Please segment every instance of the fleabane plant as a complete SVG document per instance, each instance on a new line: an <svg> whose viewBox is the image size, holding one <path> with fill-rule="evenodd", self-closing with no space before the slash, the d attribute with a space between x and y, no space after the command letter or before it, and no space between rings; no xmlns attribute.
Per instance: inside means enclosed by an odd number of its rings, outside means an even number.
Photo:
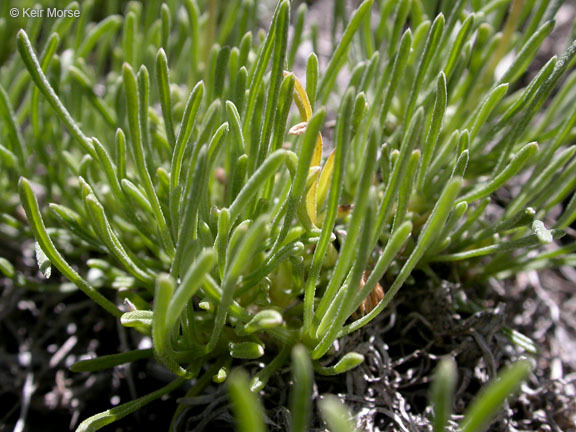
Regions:
<svg viewBox="0 0 576 432"><path fill-rule="evenodd" d="M520 1L457 1L437 15L435 4L419 1L366 0L348 17L336 7L334 21L344 24L324 65L315 53L307 53L305 67L296 66L304 50L302 31L307 19L306 5L297 9L292 33L290 1L279 1L265 33L252 32L255 1L241 0L221 14L210 8L204 13L195 0L187 0L180 6L131 3L124 16L114 15L90 25L60 20L37 53L32 41L38 39L38 29L21 30L16 37L20 58L12 60L0 89L0 109L4 139L0 149L2 181L14 185L19 175L18 189L43 268L52 266L125 326L152 338L153 349L131 351L76 363L73 370L90 371L153 356L176 376L173 382L156 392L83 421L78 431L96 430L195 378L197 393L212 378L222 383L236 359L262 359L266 365L250 378L250 389L258 392L289 360L292 347L303 343L317 373L331 375L345 372L364 361L360 353L347 353L334 365L322 361L336 340L369 324L386 308L418 268L428 275L454 273L473 283L573 261L574 241L557 248L553 243L576 218L573 133L576 111L569 109L575 93L574 42L534 72L530 65L554 26L555 2L528 2L531 7L519 8ZM65 241L92 257L84 263L61 252ZM40 206L31 182L43 184L50 204ZM529 351L535 348L512 329L506 336ZM513 183L515 194L494 200ZM85 267L99 269L97 278L86 277ZM31 161L45 165L45 172L38 173ZM565 202L557 219L549 214ZM9 89L9 79L21 84Z"/></svg>

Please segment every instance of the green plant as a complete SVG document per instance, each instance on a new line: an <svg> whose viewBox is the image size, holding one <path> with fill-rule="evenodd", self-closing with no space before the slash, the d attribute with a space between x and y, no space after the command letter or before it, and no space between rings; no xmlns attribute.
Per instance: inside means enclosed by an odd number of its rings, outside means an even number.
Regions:
<svg viewBox="0 0 576 432"><path fill-rule="evenodd" d="M322 362L334 341L369 324L388 305L417 269L438 280L447 272L474 284L530 269L574 262L575 242L531 256L524 251L552 244L576 218L573 137L576 115L567 109L574 95L574 42L560 58L552 57L526 85L523 80L542 42L552 32L555 5L519 8L520 1L457 1L436 17L434 6L422 1L365 0L349 19L336 7L334 21L347 24L324 69L313 52L307 59L305 72L283 72L293 63L301 38L289 39L290 1L278 1L268 32L253 32L256 2L244 0L219 11L217 3L188 0L181 4L129 3L123 16L113 14L100 22L57 20L45 34L32 22L16 36L19 55L5 64L0 95L3 141L0 147L1 181L6 190L18 188L44 274L52 266L127 327L152 337L153 347L80 362L72 369L89 371L153 356L176 376L174 382L145 397L85 420L78 430L97 430L195 377L197 393L215 375L223 382L234 359L271 359L250 381L251 390L258 391L287 361L291 347L300 343L308 348L317 374L343 373L363 362L360 354L348 353L334 366ZM502 206L492 198L514 181L521 191ZM27 235L29 231L13 218L16 201L2 209L4 227L11 224ZM31 183L41 184L49 207L44 213ZM511 340L529 350L535 349L514 331L506 330ZM548 211L569 198L560 218L553 220ZM327 140L326 118L336 118L333 140ZM9 277L19 277L9 263L1 260L0 270ZM365 305L384 277L382 297ZM83 277L86 267L100 269L96 281ZM497 68L509 53L514 61L502 74ZM304 5L296 13L298 27L307 19ZM370 13L381 17L376 30L371 27ZM501 207L502 214L494 219L488 209ZM531 169L534 174L529 181L517 180ZM346 78L346 88L339 88L338 76ZM325 402L326 413L335 411L332 402ZM32 45L43 42L39 57ZM295 75L306 76L305 87Z"/></svg>
<svg viewBox="0 0 576 432"><path fill-rule="evenodd" d="M295 345L292 351L292 365L294 386L291 390L290 401L290 411L291 415L290 426L290 431L304 431L309 430L310 418L312 407L313 368L307 349L301 345ZM251 391L248 378L242 369L236 369L229 378L228 388L236 420L237 430L241 432L260 431L266 430L263 407L257 396ZM337 397L325 394L319 402L319 407L323 417L330 431L337 432L355 432L356 430L350 420L350 415Z"/></svg>
<svg viewBox="0 0 576 432"><path fill-rule="evenodd" d="M530 361L523 359L503 369L497 377L486 385L466 410L457 430L465 432L477 432L486 430L506 400L518 390L523 381L527 379L532 369ZM309 420L302 422L309 415L312 405L311 391L313 383L313 371L307 351L302 345L296 345L292 352L292 363L294 387L291 391L291 402L290 411L292 416L290 424L292 431L308 431ZM248 378L243 370L237 368L229 378L229 389L239 432L245 432L266 430L263 407L258 399L249 389ZM434 432L442 432L447 430L448 422L452 414L452 408L457 381L457 369L454 360L450 358L444 358L438 363L430 391L430 399L434 412L432 424ZM320 411L329 431L334 432L353 432L357 430L351 422L351 415L336 396L328 394L323 396L318 403Z"/></svg>
<svg viewBox="0 0 576 432"><path fill-rule="evenodd" d="M532 368L529 360L521 360L503 370L496 379L486 385L475 399L471 403L459 425L459 430L466 432L473 432L486 430L498 412L501 406L510 395L518 391L522 382L528 378ZM430 398L434 408L434 432L445 431L452 411L453 395L456 384L456 367L452 359L443 359L438 365L431 390Z"/></svg>

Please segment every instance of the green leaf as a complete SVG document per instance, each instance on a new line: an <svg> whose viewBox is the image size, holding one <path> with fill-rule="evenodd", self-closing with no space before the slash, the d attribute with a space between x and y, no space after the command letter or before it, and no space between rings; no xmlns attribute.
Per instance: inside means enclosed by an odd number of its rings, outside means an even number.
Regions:
<svg viewBox="0 0 576 432"><path fill-rule="evenodd" d="M310 166L316 145L317 138L322 126L326 113L325 109L321 109L313 115L308 123L298 158L298 163L296 172L286 204L286 211L282 228L275 242L273 249L274 253L278 249L287 234L300 202L304 195Z"/></svg>
<svg viewBox="0 0 576 432"><path fill-rule="evenodd" d="M20 131L15 114L14 112L8 96L2 85L0 85L0 117L4 119L4 124L8 127L7 136L8 140L11 144L11 150L18 158L19 162L22 167L25 167L25 162L24 158L25 153L24 140Z"/></svg>
<svg viewBox="0 0 576 432"><path fill-rule="evenodd" d="M194 171L190 176L183 195L187 197L185 208L184 207L178 234L174 259L172 263L171 274L177 277L181 274L182 257L189 246L198 236L197 230L198 226L198 215L200 204L199 200L194 198L203 195L208 182L207 155L207 149L204 145L200 150Z"/></svg>
<svg viewBox="0 0 576 432"><path fill-rule="evenodd" d="M408 211L409 202L412 195L418 169L420 166L420 158L421 154L419 149L413 150L410 156L405 174L401 182L399 189L399 195L393 222L391 230L393 231L397 225L403 222Z"/></svg>
<svg viewBox="0 0 576 432"><path fill-rule="evenodd" d="M105 35L110 35L115 33L122 23L122 17L119 15L112 15L107 17L94 26L83 38L82 42L76 51L75 54L77 58L83 58L95 47L100 39Z"/></svg>
<svg viewBox="0 0 576 432"><path fill-rule="evenodd" d="M452 44L452 47L448 59L444 68L444 72L447 77L451 78L455 66L457 61L461 54L464 43L468 40L473 29L475 21L475 14L471 13L473 14L468 15L462 24L456 38Z"/></svg>
<svg viewBox="0 0 576 432"><path fill-rule="evenodd" d="M62 103L43 72L26 33L24 30L19 30L17 37L18 49L24 63L36 85L48 101L62 121L66 126L71 134L80 145L85 152L94 155L94 150L86 135L82 132L77 124L73 119Z"/></svg>
<svg viewBox="0 0 576 432"><path fill-rule="evenodd" d="M410 221L406 221L396 229L391 237L386 244L386 246L377 261L370 275L362 288L355 297L353 305L349 309L349 313L351 313L357 309L367 296L371 293L383 276L401 249L412 234L413 225Z"/></svg>
<svg viewBox="0 0 576 432"><path fill-rule="evenodd" d="M0 143L0 160L4 165L5 167L10 168L16 168L18 165L18 160L15 154L2 145Z"/></svg>
<svg viewBox="0 0 576 432"><path fill-rule="evenodd" d="M512 157L508 165L489 181L483 184L479 184L461 198L461 201L466 201L469 203L476 200L484 198L501 187L511 178L515 175L529 163L538 152L538 143L530 143L525 146L516 154Z"/></svg>
<svg viewBox="0 0 576 432"><path fill-rule="evenodd" d="M291 414L290 431L295 432L305 432L309 430L311 417L313 381L313 372L312 363L307 349L302 345L295 345L292 351L292 369L293 383L290 395L290 410Z"/></svg>
<svg viewBox="0 0 576 432"><path fill-rule="evenodd" d="M100 241L95 236L93 232L80 215L74 211L62 205L51 203L49 205L49 209L59 222L66 227L69 231L88 243L97 250L105 251Z"/></svg>
<svg viewBox="0 0 576 432"><path fill-rule="evenodd" d="M555 22L553 21L548 21L541 26L537 31L530 35L530 39L525 44L518 53L514 61L509 67L500 80L500 82L509 83L515 82L525 71L530 64L544 40L547 38L554 28Z"/></svg>
<svg viewBox="0 0 576 432"><path fill-rule="evenodd" d="M576 55L576 40L574 40L566 50L559 60L557 61L551 74L535 92L534 96L522 115L514 124L510 133L505 136L504 142L500 143L503 148L498 163L495 167L494 172L500 172L506 163L509 155L515 145L525 131L536 113L543 104L568 69Z"/></svg>
<svg viewBox="0 0 576 432"><path fill-rule="evenodd" d="M116 354L101 356L97 358L79 361L70 366L70 370L73 372L93 372L111 368L124 364L133 362L139 360L149 358L153 356L153 349L143 349L141 350L135 350Z"/></svg>
<svg viewBox="0 0 576 432"><path fill-rule="evenodd" d="M105 101L101 97L100 98L92 87L93 85L90 79L79 69L72 65L69 70L70 75L83 89L90 103L95 107L97 111L111 128L115 128L117 121L115 114ZM40 127L37 123L34 127L37 134L39 134ZM33 96L37 98L39 94L36 88ZM30 114L34 119L34 112ZM37 100L33 101L37 104Z"/></svg>
<svg viewBox="0 0 576 432"><path fill-rule="evenodd" d="M220 48L216 45L212 48L216 53L217 51L216 60L214 63L214 67L211 71L211 77L213 77L213 86L211 89L212 91L210 95L210 99L220 99L224 90L225 81L226 75L226 71L230 56L230 48L227 46Z"/></svg>
<svg viewBox="0 0 576 432"><path fill-rule="evenodd" d="M470 130L470 138L472 142L475 139L479 132L481 127L486 123L486 121L492 112L498 105L507 92L509 85L506 83L498 86L491 91L482 102L478 110L478 113L473 116L474 121Z"/></svg>
<svg viewBox="0 0 576 432"><path fill-rule="evenodd" d="M209 165L212 166L216 159L221 148L222 140L223 137L226 136L229 130L229 126L227 122L225 122L215 131L208 144L208 151Z"/></svg>
<svg viewBox="0 0 576 432"><path fill-rule="evenodd" d="M171 23L170 10L167 4L163 3L161 7L161 18L162 40L162 46L168 48L168 39L169 39Z"/></svg>
<svg viewBox="0 0 576 432"><path fill-rule="evenodd" d="M283 318L280 312L272 309L267 309L259 312L246 324L243 330L249 334L262 330L273 328L282 325L283 322Z"/></svg>
<svg viewBox="0 0 576 432"><path fill-rule="evenodd" d="M360 365L364 360L364 356L355 352L351 352L344 355L335 365L327 367L322 366L316 363L315 365L315 369L318 373L322 375L329 376L341 374L346 372Z"/></svg>
<svg viewBox="0 0 576 432"><path fill-rule="evenodd" d="M257 157L250 160L257 166L261 164L269 153L270 141L272 134L280 90L283 79L283 70L286 59L287 52L289 23L290 5L290 1L281 1L279 8L274 38L274 47L272 57L272 67L270 81L268 85L269 90L266 101L265 116L260 139L258 146ZM254 169L254 166L249 168L251 173Z"/></svg>
<svg viewBox="0 0 576 432"><path fill-rule="evenodd" d="M241 359L256 359L262 357L264 354L264 346L261 344L253 342L241 342L237 343L229 342L229 352L231 357Z"/></svg>
<svg viewBox="0 0 576 432"><path fill-rule="evenodd" d="M436 368L432 385L430 391L430 399L434 410L433 423L433 428L434 432L445 432L447 424L451 416L453 408L454 397L457 381L457 368L454 360L450 357L446 357L441 360Z"/></svg>
<svg viewBox="0 0 576 432"><path fill-rule="evenodd" d="M36 240L47 257L50 261L66 278L72 282L95 302L115 317L119 317L123 314L114 304L97 291L82 278L65 260L55 247L47 232L35 197L30 182L22 176L18 182L20 198L30 225L32 231Z"/></svg>
<svg viewBox="0 0 576 432"><path fill-rule="evenodd" d="M60 41L60 39L57 33L52 33L46 42L40 58L40 64L43 72L47 71L52 62ZM30 105L30 118L35 137L40 137L40 122L39 115L40 106L39 99L40 93L37 87L33 87ZM72 74L73 67L71 67L70 71Z"/></svg>
<svg viewBox="0 0 576 432"><path fill-rule="evenodd" d="M12 278L16 275L15 271L14 266L6 259L2 257L0 257L0 271L4 276L8 278Z"/></svg>
<svg viewBox="0 0 576 432"><path fill-rule="evenodd" d="M301 39L302 37L305 19L308 12L308 9L306 3L302 3L298 8L296 12L296 23L294 24L294 28L292 41L288 55L287 60L288 69L292 69L296 56L297 51L300 45Z"/></svg>
<svg viewBox="0 0 576 432"><path fill-rule="evenodd" d="M229 122L235 142L235 147L237 152L241 154L245 152L246 146L244 138L242 131L239 113L236 107L232 101L226 101L226 110Z"/></svg>
<svg viewBox="0 0 576 432"><path fill-rule="evenodd" d="M446 111L448 95L447 94L446 77L442 71L438 77L436 89L436 94L432 118L423 149L422 158L422 162L419 171L417 185L419 191L423 190L428 167L434 154L442 126L443 119Z"/></svg>
<svg viewBox="0 0 576 432"><path fill-rule="evenodd" d="M394 281L392 285L386 292L384 297L376 307L364 317L356 321L350 326L351 330L355 330L363 326L375 318L394 297L411 273L427 250L437 238L446 222L447 219L454 206L455 201L460 190L462 179L457 177L451 179L445 187L421 232L415 247Z"/></svg>
<svg viewBox="0 0 576 432"><path fill-rule="evenodd" d="M76 432L94 432L140 409L155 400L171 392L181 386L185 380L182 378L178 378L167 385L147 395L97 414L83 421L76 430Z"/></svg>
<svg viewBox="0 0 576 432"><path fill-rule="evenodd" d="M419 108L413 118L402 140L400 147L398 158L395 163L387 184L385 190L378 212L377 228L375 230L373 243L375 244L386 226L387 220L395 200L399 192L399 183L406 173L412 152L417 141L417 136L419 135L421 124L423 120L423 109Z"/></svg>
<svg viewBox="0 0 576 432"><path fill-rule="evenodd" d="M135 161L136 169L143 184L148 199L152 207L163 245L167 253L171 256L174 254L174 244L166 222L166 220L153 184L145 158L144 151L144 141L142 127L142 119L140 113L140 103L139 94L136 81L136 77L133 70L126 62L123 67L123 79L128 113L128 117L132 142L132 149Z"/></svg>
<svg viewBox="0 0 576 432"><path fill-rule="evenodd" d="M93 194L89 194L85 199L85 205L93 227L99 238L106 246L112 255L135 277L145 283L150 284L154 283L155 275L142 264L141 264L135 254L130 251L121 243L118 235L113 229L106 215L103 207Z"/></svg>
<svg viewBox="0 0 576 432"><path fill-rule="evenodd" d="M308 277L306 281L304 290L305 294L304 301L304 329L306 333L311 332L314 309L314 299L316 286L325 257L327 251L331 241L332 232L338 212L338 208L342 191L344 174L351 131L351 125L347 120L351 115L353 107L353 92L350 88L346 93L342 104L337 123L337 128L335 142L336 147L334 161L334 169L331 178L326 215L323 223L321 235L315 249Z"/></svg>
<svg viewBox="0 0 576 432"><path fill-rule="evenodd" d="M288 119L289 118L292 101L291 101L294 90L296 80L294 75L289 73L285 75L280 88L279 103L277 110L272 139L271 150L275 151L281 148L284 142Z"/></svg>
<svg viewBox="0 0 576 432"><path fill-rule="evenodd" d="M365 162L362 168L362 174L355 193L356 197L354 208L344 243L341 248L334 271L316 312L316 317L319 322L316 332L322 339L312 352L312 358L317 359L326 352L329 348L348 315L348 309L344 306L337 307L337 302L340 296L344 304L350 304L357 292L363 272L366 268L369 255L372 251L369 247L373 231L372 226L374 219L374 209L369 205L370 185L377 158L377 141L371 137L364 157ZM356 261L349 275L349 280L343 282L353 261ZM336 296L339 288L341 295ZM358 244L364 247L358 248ZM325 329L328 324L329 329Z"/></svg>
<svg viewBox="0 0 576 432"><path fill-rule="evenodd" d="M253 174L238 194L229 208L230 212L230 220L234 221L246 207L268 178L275 175L285 161L287 156L287 150L280 149L271 154L257 170Z"/></svg>
<svg viewBox="0 0 576 432"><path fill-rule="evenodd" d="M250 381L250 390L255 393L261 391L267 383L270 377L285 365L289 352L288 346L283 346L279 353L269 362L265 365L263 369L257 373Z"/></svg>
<svg viewBox="0 0 576 432"><path fill-rule="evenodd" d="M249 73L250 83L248 87L249 91L243 130L244 135L248 135L250 124L253 118L254 112L256 105L258 94L266 69L272 55L274 41L275 41L280 11L285 2L283 1L278 3L274 12L269 30L267 33L266 38L259 51L257 56L257 60L254 64Z"/></svg>
<svg viewBox="0 0 576 432"><path fill-rule="evenodd" d="M124 193L132 203L135 203L140 209L149 214L153 215L152 207L150 203L142 191L133 183L127 179L122 179L121 184L122 189Z"/></svg>
<svg viewBox="0 0 576 432"><path fill-rule="evenodd" d="M408 102L404 115L404 121L407 125L410 123L425 76L432 61L434 53L438 52L441 37L444 30L444 17L441 13L435 19L429 31L425 46L418 67L417 74L412 85Z"/></svg>
<svg viewBox="0 0 576 432"><path fill-rule="evenodd" d="M232 302L237 280L251 263L256 253L262 246L264 240L268 234L265 217L263 216L255 221L244 236L233 257L227 263L222 284L222 297L215 318L211 336L209 341L205 348L205 352L209 353L215 348L224 327L227 315Z"/></svg>
<svg viewBox="0 0 576 432"><path fill-rule="evenodd" d="M172 103L170 93L170 82L168 65L168 61L164 49L160 48L156 57L156 75L160 97L161 106L168 142L171 148L175 148L176 144L176 141L172 119Z"/></svg>
<svg viewBox="0 0 576 432"><path fill-rule="evenodd" d="M531 372L532 367L530 362L526 360L521 360L503 370L496 379L483 388L480 393L474 400L471 405L464 414L464 418L460 425L463 432L479 432L487 429L493 419L497 414L501 406L509 396L518 391L523 381L527 379Z"/></svg>
<svg viewBox="0 0 576 432"><path fill-rule="evenodd" d="M126 138L124 133L122 129L118 128L115 135L116 157L116 168L117 175L119 180L126 178Z"/></svg>
<svg viewBox="0 0 576 432"><path fill-rule="evenodd" d="M497 128L506 126L510 121L511 118L529 105L534 99L538 91L552 75L559 60L554 56L543 66L522 93L515 103L511 105L501 117L497 126Z"/></svg>
<svg viewBox="0 0 576 432"><path fill-rule="evenodd" d="M166 324L167 331L171 331L180 316L188 304L192 297L200 287L205 274L210 273L216 262L216 255L213 250L207 249L202 252L195 260L193 265L187 270L183 277L181 282L170 300L167 311Z"/></svg>
<svg viewBox="0 0 576 432"><path fill-rule="evenodd" d="M523 349L527 352L531 354L539 354L539 349L536 344L532 339L517 331L509 328L505 327L501 329L501 333L508 337L509 340L517 346Z"/></svg>
<svg viewBox="0 0 576 432"><path fill-rule="evenodd" d="M314 52L309 55L307 60L306 67L306 90L312 110L314 110L315 106L319 76L319 63L318 58Z"/></svg>
<svg viewBox="0 0 576 432"><path fill-rule="evenodd" d="M339 71L345 63L348 50L354 36L372 7L373 0L365 0L354 13L347 26L338 45L331 58L320 82L318 90L318 99L322 104L326 103L330 90L333 86Z"/></svg>
<svg viewBox="0 0 576 432"><path fill-rule="evenodd" d="M172 156L171 165L171 190L175 189L180 183L180 174L185 150L194 129L198 112L202 99L204 91L204 83L201 81L195 85L188 98L176 140Z"/></svg>
<svg viewBox="0 0 576 432"><path fill-rule="evenodd" d="M386 95L383 103L380 109L380 113L379 117L381 126L385 126L387 117L395 94L401 81L408 62L409 55L412 45L412 33L410 29L407 29L400 42L400 46L394 60L390 79L385 93ZM386 80L382 79L379 88L378 94L380 94ZM373 105L375 108L376 104Z"/></svg>
<svg viewBox="0 0 576 432"><path fill-rule="evenodd" d="M136 65L136 43L135 39L136 27L136 16L133 11L129 11L126 16L124 21L123 36L123 49L125 57L127 63L133 67L137 66Z"/></svg>
<svg viewBox="0 0 576 432"><path fill-rule="evenodd" d="M168 315L169 307L175 288L175 282L168 274L160 274L156 281L156 286L154 298L154 304L152 326L152 336L155 356L168 370L177 375L184 377L188 375L186 371L178 364L172 344L172 335L171 330L168 326Z"/></svg>
<svg viewBox="0 0 576 432"><path fill-rule="evenodd" d="M263 432L267 430L264 421L264 410L256 394L250 391L249 378L245 371L238 369L232 372L228 380L228 391L236 421L236 427L239 432Z"/></svg>
<svg viewBox="0 0 576 432"><path fill-rule="evenodd" d="M533 177L529 181L525 183L521 191L511 203L507 207L505 212L506 216L514 215L534 199L534 197L546 189L554 179L557 174L561 171L563 166L568 162L576 152L576 146L571 146L563 151L551 161L539 172L535 169ZM555 189L548 188L549 190L554 191Z"/></svg>
<svg viewBox="0 0 576 432"><path fill-rule="evenodd" d="M337 397L332 395L325 395L319 402L320 413L327 424L329 432L356 432L357 430L354 426L351 420L351 416L347 409Z"/></svg>
<svg viewBox="0 0 576 432"><path fill-rule="evenodd" d="M317 206L316 211L319 213L325 203L328 193L334 168L334 163L336 151L334 149L329 155L322 169L318 182L317 193L316 198L317 202Z"/></svg>
<svg viewBox="0 0 576 432"><path fill-rule="evenodd" d="M135 310L137 311L127 312L122 315L120 319L121 324L125 327L140 327L151 328L153 319L153 312L149 310Z"/></svg>
<svg viewBox="0 0 576 432"><path fill-rule="evenodd" d="M392 57L395 53L395 51L398 47L398 40L400 39L400 35L405 26L406 20L410 11L412 4L412 0L402 0L395 2L390 2L391 5L395 3L396 7L394 11L393 27L391 31L390 38L388 42L388 57ZM381 26L388 21L385 17L381 17L382 21ZM382 8L382 12L384 12L384 8Z"/></svg>
<svg viewBox="0 0 576 432"><path fill-rule="evenodd" d="M518 239L483 247L477 249L469 250L452 254L442 255L433 258L433 261L441 262L445 262L465 260L490 254L509 251L522 248L527 248L539 246L543 243L537 234L532 234ZM566 233L562 230L555 229L549 232L552 238L561 238ZM540 233L546 241L550 238L541 231Z"/></svg>

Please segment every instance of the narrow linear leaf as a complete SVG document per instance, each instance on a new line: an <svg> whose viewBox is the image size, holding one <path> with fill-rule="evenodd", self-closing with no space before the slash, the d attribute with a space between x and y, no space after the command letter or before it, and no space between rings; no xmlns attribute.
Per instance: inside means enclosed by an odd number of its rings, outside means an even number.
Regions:
<svg viewBox="0 0 576 432"><path fill-rule="evenodd" d="M228 380L228 391L232 404L232 408L235 415L237 430L240 432L265 432L267 429L264 422L264 413L263 408L256 394L250 391L249 377L245 371L237 369L233 371Z"/></svg>
<svg viewBox="0 0 576 432"><path fill-rule="evenodd" d="M26 178L21 177L18 183L20 198L30 225L32 231L38 243L52 264L68 279L73 283L94 301L104 309L116 317L120 317L122 313L114 304L97 291L82 278L64 259L55 247L47 232L39 209L38 204L30 183Z"/></svg>
<svg viewBox="0 0 576 432"><path fill-rule="evenodd" d="M357 430L354 426L351 420L351 416L347 409L337 397L332 395L325 395L319 402L320 411L327 425L330 432L356 432Z"/></svg>
<svg viewBox="0 0 576 432"><path fill-rule="evenodd" d="M141 327L151 328L153 319L153 312L149 310L136 310L138 311L127 312L122 315L120 320L122 325L125 327L136 327L143 326Z"/></svg>
<svg viewBox="0 0 576 432"><path fill-rule="evenodd" d="M506 167L497 175L487 183L478 185L472 190L463 196L461 200L469 203L476 200L486 197L498 189L521 170L527 164L531 161L538 151L538 143L530 143L525 146L515 155L512 158Z"/></svg>
<svg viewBox="0 0 576 432"><path fill-rule="evenodd" d="M479 432L487 429L493 419L497 414L501 406L508 397L517 391L524 380L526 380L531 372L532 367L529 361L525 360L521 360L510 366L500 373L497 379L486 386L475 399L464 415L464 419L461 423L462 432Z"/></svg>
<svg viewBox="0 0 576 432"><path fill-rule="evenodd" d="M156 59L156 75L160 97L161 106L168 142L171 148L175 148L176 140L172 119L172 103L170 93L170 84L168 62L166 54L163 48L159 49Z"/></svg>
<svg viewBox="0 0 576 432"><path fill-rule="evenodd" d="M305 432L309 430L311 417L313 377L313 369L309 354L306 348L302 345L296 345L292 350L292 364L293 386L290 395L290 407L291 417L290 430L293 432Z"/></svg>
<svg viewBox="0 0 576 432"><path fill-rule="evenodd" d="M350 20L345 30L341 40L331 58L320 82L318 90L318 98L321 103L326 103L329 94L328 91L333 85L339 71L345 63L347 53L354 36L372 7L373 0L365 0L358 8Z"/></svg>
<svg viewBox="0 0 576 432"><path fill-rule="evenodd" d="M434 379L430 391L430 399L434 410L433 421L433 428L434 432L445 432L448 421L450 419L453 409L453 403L457 380L457 368L453 358L447 357L440 361L434 374Z"/></svg>
<svg viewBox="0 0 576 432"><path fill-rule="evenodd" d="M123 418L128 415L140 409L155 400L173 391L179 387L184 383L185 379L181 378L178 378L160 389L147 395L97 414L83 421L76 430L76 432L95 432L108 425Z"/></svg>
<svg viewBox="0 0 576 432"><path fill-rule="evenodd" d="M54 90L43 72L38 60L35 54L28 36L24 30L20 30L17 35L18 49L23 61L33 80L73 136L83 149L87 153L94 155L94 151L87 137L81 130L64 106Z"/></svg>
<svg viewBox="0 0 576 432"><path fill-rule="evenodd" d="M141 350L136 350L115 354L103 356L97 358L79 361L70 366L70 370L73 372L92 372L112 368L124 364L152 357L153 353L153 349L143 349Z"/></svg>

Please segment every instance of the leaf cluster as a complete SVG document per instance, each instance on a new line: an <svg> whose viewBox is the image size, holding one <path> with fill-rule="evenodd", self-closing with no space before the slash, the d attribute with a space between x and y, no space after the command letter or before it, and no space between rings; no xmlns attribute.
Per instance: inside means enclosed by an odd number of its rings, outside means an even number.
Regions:
<svg viewBox="0 0 576 432"><path fill-rule="evenodd" d="M262 390L271 375L287 363L292 346L305 346L317 374L343 373L363 362L361 354L349 353L333 366L322 361L337 339L370 324L419 270L435 281L450 273L479 284L491 277L508 277L520 271L572 263L576 244L571 240L559 249L554 242L576 218L574 131L576 113L568 109L575 93L575 42L535 71L533 59L554 28L555 2L492 1L366 0L349 16L341 1L334 2L331 54L325 59L318 55L318 28L309 22L305 3L292 12L290 0L280 0L263 31L256 20L258 1L240 0L226 7L210 1L186 0L179 2L130 2L122 13L96 20L96 1L84 2L81 20L66 18L43 24L33 19L16 35L18 52L4 63L0 80L0 196L7 196L1 209L3 237L11 228L36 239L39 268L49 278L51 265L124 325L152 338L154 349L123 353L76 364L75 370L87 371L153 356L179 378L151 395L85 421L78 430L96 430L195 377L201 388L213 374L219 383L227 379L229 367L244 359L270 359L250 381L252 391ZM245 375L238 375L231 383L232 399L243 404ZM14 218L18 201L11 198L17 189L30 228ZM323 404L329 424L341 414L332 400ZM8 278L19 278L11 264L2 258L0 269ZM293 422L304 431L308 416L297 409ZM551 216L562 202L567 202L557 219ZM305 52L308 39L316 52ZM241 424L254 421L239 415Z"/></svg>

